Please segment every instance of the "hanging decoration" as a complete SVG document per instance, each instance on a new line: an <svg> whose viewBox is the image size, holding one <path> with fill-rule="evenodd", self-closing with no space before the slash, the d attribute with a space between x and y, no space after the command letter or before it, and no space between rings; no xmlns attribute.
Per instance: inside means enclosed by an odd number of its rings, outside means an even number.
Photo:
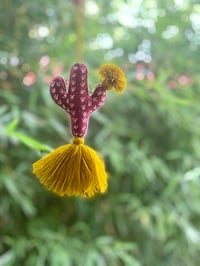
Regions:
<svg viewBox="0 0 200 266"><path fill-rule="evenodd" d="M97 193L104 193L107 189L107 183L108 175L106 171L104 161L98 153L84 143L84 138L87 132L90 115L104 104L106 99L106 91L114 88L119 93L123 92L126 86L126 79L122 69L115 65L111 64L102 65L99 69L101 84L97 85L92 94L89 94L87 78L88 72L86 64L76 63L71 68L69 80L67 87L65 81L60 76L53 79L50 85L50 94L55 103L58 105L68 113L70 117L71 127L73 138L72 144L67 144L57 148L33 164L33 172L39 179L42 184L49 190L59 195L90 197Z"/></svg>

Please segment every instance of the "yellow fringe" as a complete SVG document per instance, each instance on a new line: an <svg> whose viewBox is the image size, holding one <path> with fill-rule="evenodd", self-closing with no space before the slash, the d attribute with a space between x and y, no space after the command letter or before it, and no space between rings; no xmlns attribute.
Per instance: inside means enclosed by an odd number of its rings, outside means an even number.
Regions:
<svg viewBox="0 0 200 266"><path fill-rule="evenodd" d="M56 193L61 196L67 195L70 196L74 196L91 197L96 193L104 193L107 188L107 174L105 170L104 162L96 152L92 149L84 144L84 138L74 138L73 144L69 144L59 147L42 158L33 164L33 173L39 178L41 183L48 189Z"/></svg>
<svg viewBox="0 0 200 266"><path fill-rule="evenodd" d="M113 88L119 93L123 92L125 90L126 86L126 79L124 73L121 68L115 65L111 64L103 64L99 69L100 79L101 77L102 82L102 86L107 90L109 90Z"/></svg>

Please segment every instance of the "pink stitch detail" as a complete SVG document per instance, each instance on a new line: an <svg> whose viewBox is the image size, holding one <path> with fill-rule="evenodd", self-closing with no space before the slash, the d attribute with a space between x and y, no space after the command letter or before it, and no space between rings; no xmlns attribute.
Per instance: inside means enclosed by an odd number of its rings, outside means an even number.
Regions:
<svg viewBox="0 0 200 266"><path fill-rule="evenodd" d="M82 118L83 123L85 123L87 120L87 118Z"/></svg>
<svg viewBox="0 0 200 266"><path fill-rule="evenodd" d="M53 86L55 85L55 81L53 79L50 84L50 86L54 87Z"/></svg>
<svg viewBox="0 0 200 266"><path fill-rule="evenodd" d="M52 86L51 91L53 94L56 92L56 89L53 87Z"/></svg>
<svg viewBox="0 0 200 266"><path fill-rule="evenodd" d="M82 82L80 83L81 87L84 87L86 83L84 82Z"/></svg>
<svg viewBox="0 0 200 266"><path fill-rule="evenodd" d="M70 94L70 99L73 100L75 96L73 93L71 96Z"/></svg>
<svg viewBox="0 0 200 266"><path fill-rule="evenodd" d="M84 74L86 71L87 70L86 67L82 67L81 70L82 73Z"/></svg>
<svg viewBox="0 0 200 266"><path fill-rule="evenodd" d="M81 105L82 110L85 110L86 109L86 105Z"/></svg>
<svg viewBox="0 0 200 266"><path fill-rule="evenodd" d="M54 94L53 96L55 100L58 100L58 94Z"/></svg>
<svg viewBox="0 0 200 266"><path fill-rule="evenodd" d="M71 111L71 113L74 117L76 113L76 111Z"/></svg>
<svg viewBox="0 0 200 266"><path fill-rule="evenodd" d="M75 64L72 68L76 71L79 67L79 66Z"/></svg>

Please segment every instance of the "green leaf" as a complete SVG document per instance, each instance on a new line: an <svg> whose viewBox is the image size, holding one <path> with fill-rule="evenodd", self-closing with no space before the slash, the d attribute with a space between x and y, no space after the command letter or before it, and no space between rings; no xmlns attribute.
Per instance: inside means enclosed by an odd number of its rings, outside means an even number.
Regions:
<svg viewBox="0 0 200 266"><path fill-rule="evenodd" d="M19 119L17 118L15 118L8 126L6 130L6 132L8 135L12 133L17 126Z"/></svg>
<svg viewBox="0 0 200 266"><path fill-rule="evenodd" d="M10 134L9 135L14 137L21 141L23 143L27 146L34 149L44 151L51 151L52 149L48 146L28 136L23 133L18 131L15 131Z"/></svg>

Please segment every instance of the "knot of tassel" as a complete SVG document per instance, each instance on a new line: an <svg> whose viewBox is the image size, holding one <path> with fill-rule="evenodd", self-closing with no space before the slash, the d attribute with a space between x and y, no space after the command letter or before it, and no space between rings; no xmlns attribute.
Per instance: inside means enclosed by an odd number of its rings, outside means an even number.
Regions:
<svg viewBox="0 0 200 266"><path fill-rule="evenodd" d="M73 140L73 144L80 145L80 144L84 144L84 138L82 137L74 137Z"/></svg>

